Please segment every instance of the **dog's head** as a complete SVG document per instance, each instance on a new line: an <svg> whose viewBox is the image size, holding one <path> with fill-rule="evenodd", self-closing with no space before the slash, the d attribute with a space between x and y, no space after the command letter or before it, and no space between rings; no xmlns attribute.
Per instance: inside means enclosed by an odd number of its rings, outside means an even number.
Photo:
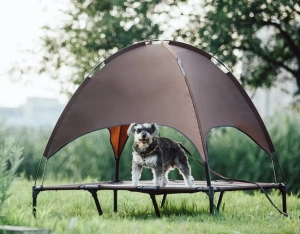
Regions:
<svg viewBox="0 0 300 234"><path fill-rule="evenodd" d="M150 145L155 134L159 135L159 132L157 124L152 124L146 123L142 124L132 123L129 127L127 131L127 134L130 135L134 135L134 140L138 145L142 147L146 147Z"/></svg>

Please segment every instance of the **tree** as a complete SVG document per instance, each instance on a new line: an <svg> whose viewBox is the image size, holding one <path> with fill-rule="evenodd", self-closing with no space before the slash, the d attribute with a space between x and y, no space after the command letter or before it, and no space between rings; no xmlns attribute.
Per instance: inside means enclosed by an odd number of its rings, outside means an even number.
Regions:
<svg viewBox="0 0 300 234"><path fill-rule="evenodd" d="M72 72L67 81L76 84L80 84L92 67L113 53L135 42L168 36L167 31L171 34L168 39L182 40L198 47L217 57L231 68L237 66L238 62L243 62L243 72L241 76L242 85L248 85L255 88L260 87L270 87L281 81L277 75L283 70L287 71L286 79L295 79L299 89L300 86L300 8L298 0L263 0L259 1L251 0L205 0L201 5L196 1L172 0L156 1L110 0L97 0L93 1L71 0L70 8L65 14L70 18L58 29L45 27L46 35L43 39L45 51L40 72L51 70L52 77L59 77L57 71L63 67L68 67ZM174 25L174 19L188 19L186 24L179 28ZM266 30L268 37L263 38L259 35Z"/></svg>
<svg viewBox="0 0 300 234"><path fill-rule="evenodd" d="M60 69L66 67L73 72L68 78L67 82L71 82L76 85L80 84L91 69L97 64L118 50L137 42L149 39L157 38L162 32L157 23L153 23L152 17L154 13L154 8L159 1L147 1L137 2L129 0L99 0L93 1L71 0L70 9L65 12L69 19L59 28L51 28L47 26L43 27L47 35L43 39L43 45L46 50L43 56L40 72L48 71L52 68L52 74L53 78L58 78Z"/></svg>
<svg viewBox="0 0 300 234"><path fill-rule="evenodd" d="M243 72L241 76L242 85L248 85L255 88L260 87L264 87L269 88L279 82L278 74L284 70L288 73L283 79L295 79L298 87L297 95L300 93L300 8L299 0L263 0L259 1L251 0L205 0L205 6L207 10L205 17L200 19L195 17L190 19L190 29L177 31L177 34L193 35L186 39L192 42L197 42L205 50L213 54L231 67L234 67L239 61L243 61Z"/></svg>

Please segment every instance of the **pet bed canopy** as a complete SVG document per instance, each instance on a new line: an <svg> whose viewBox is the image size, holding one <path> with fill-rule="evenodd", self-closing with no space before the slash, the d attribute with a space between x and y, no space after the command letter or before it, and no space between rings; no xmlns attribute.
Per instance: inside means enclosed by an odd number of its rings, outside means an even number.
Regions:
<svg viewBox="0 0 300 234"><path fill-rule="evenodd" d="M118 177L118 162L123 148L127 140L126 132L129 124L133 122L140 123L154 123L172 127L178 130L191 140L199 152L205 165L207 187L189 188L176 188L170 192L169 188L150 188L148 184L144 189L116 185L111 188L112 184L84 185L57 187L34 186L33 192L34 204L39 191L53 190L86 189L92 193L99 211L95 191L106 189L112 189L115 193L115 208L116 206L116 191L124 189L149 193L158 213L154 195L160 194L177 193L184 191L191 193L200 191L208 193L210 198L210 211L213 211L213 193L217 191L227 191L249 189L258 189L258 185L229 186L224 184L223 188L219 182L217 187L211 184L206 137L212 128L223 126L230 126L238 129L248 135L264 150L271 156L275 151L271 139L261 118L249 97L231 72L223 72L213 61L213 56L199 49L187 44L173 41L149 41L135 44L119 51L97 66L79 87L67 105L59 119L51 135L43 155L48 159L68 143L77 138L92 131L106 128L110 130L112 144L116 161L116 173L115 182L119 182ZM263 184L263 188L279 188L283 195L283 209L286 210L285 199L285 184ZM100 65L104 65L94 76L90 76ZM218 205L222 198L221 194Z"/></svg>
<svg viewBox="0 0 300 234"><path fill-rule="evenodd" d="M207 159L207 153L206 138L210 130L215 127L224 126L234 127L242 131L252 138L260 147L270 154L274 152L274 148L268 133L257 111L245 91L230 72L225 73L211 61L212 56L201 50L189 45L172 41L155 44L142 42L128 47L118 52L104 61L104 66L93 78L87 77L75 93L64 110L55 127L43 155L49 158L65 145L76 138L92 131L115 126L125 125L135 122L140 123L149 122L172 127L180 131L191 140L201 154L204 163ZM126 127L121 131L111 130L112 135L126 134ZM114 144L114 151L120 153L121 145Z"/></svg>

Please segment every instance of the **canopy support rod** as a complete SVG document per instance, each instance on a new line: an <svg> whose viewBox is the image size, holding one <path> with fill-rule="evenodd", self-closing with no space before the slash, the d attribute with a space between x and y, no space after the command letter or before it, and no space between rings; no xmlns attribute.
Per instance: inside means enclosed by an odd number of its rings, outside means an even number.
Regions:
<svg viewBox="0 0 300 234"><path fill-rule="evenodd" d="M277 152L275 150L272 154L272 157L274 155L276 159L278 167L279 167L279 169L281 177L281 181L284 182L285 181L283 175L282 169L279 161Z"/></svg>
<svg viewBox="0 0 300 234"><path fill-rule="evenodd" d="M114 182L119 182L120 181L119 178L119 160L120 162L119 158L115 158L116 163L115 170L115 177Z"/></svg>
<svg viewBox="0 0 300 234"><path fill-rule="evenodd" d="M46 169L47 164L48 160L48 157L45 162L45 164L42 178L42 185L43 187L44 180Z"/></svg>
<svg viewBox="0 0 300 234"><path fill-rule="evenodd" d="M210 169L208 163L208 158L207 156L205 163L204 161L205 172L207 184L208 187L211 186L211 182Z"/></svg>
<svg viewBox="0 0 300 234"><path fill-rule="evenodd" d="M273 155L271 154L270 153L271 158L272 166L274 177L275 183L277 183L277 179L276 174L274 163Z"/></svg>
<svg viewBox="0 0 300 234"><path fill-rule="evenodd" d="M86 76L90 78L90 75L99 67L105 62L103 61L99 63L93 68L93 70Z"/></svg>
<svg viewBox="0 0 300 234"><path fill-rule="evenodd" d="M166 42L162 41L162 45L169 51L177 62L179 67L183 74L184 79L188 89L189 93L193 106L197 122L199 131L199 133L203 148L206 142L205 140L205 136L203 136L203 132L199 114L195 100L192 90L191 86L187 77L187 75L184 69L183 65L177 55L171 47ZM211 180L208 166L206 162L207 170L206 177L207 175L207 186L210 186L211 182L210 183ZM203 154L205 154L201 156L204 156L206 160L205 161L207 162L208 160L208 153L206 149L203 149Z"/></svg>
<svg viewBox="0 0 300 234"><path fill-rule="evenodd" d="M36 184L39 172L41 164L42 161L44 156L42 155L41 159L40 160L36 174L34 185L35 187L36 185Z"/></svg>

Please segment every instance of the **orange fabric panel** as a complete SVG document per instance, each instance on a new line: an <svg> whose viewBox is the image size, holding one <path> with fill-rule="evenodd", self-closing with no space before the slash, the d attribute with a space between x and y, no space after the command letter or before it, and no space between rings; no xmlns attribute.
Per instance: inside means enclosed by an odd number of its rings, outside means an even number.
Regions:
<svg viewBox="0 0 300 234"><path fill-rule="evenodd" d="M116 159L120 158L120 156L124 147L126 143L128 138L127 131L129 125L119 125L121 126L117 126L109 128L111 145L112 145L114 153Z"/></svg>

